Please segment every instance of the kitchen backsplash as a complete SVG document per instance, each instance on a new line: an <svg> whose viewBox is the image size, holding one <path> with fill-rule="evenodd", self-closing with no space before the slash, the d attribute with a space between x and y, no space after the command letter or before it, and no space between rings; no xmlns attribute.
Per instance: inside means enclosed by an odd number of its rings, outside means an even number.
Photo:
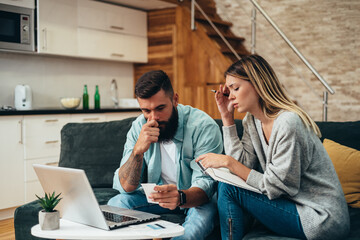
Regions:
<svg viewBox="0 0 360 240"><path fill-rule="evenodd" d="M111 100L110 83L113 78L117 80L119 98L133 98L133 64L107 61L101 61L70 58L64 58L26 54L10 53L0 52L0 108L3 106L14 106L14 90L16 85L21 84L26 84L31 87L33 100L32 105L33 109L54 108L61 108L59 97L81 97L85 83L88 87L90 109L94 107L94 101L95 85L99 86L102 108L115 106Z"/></svg>

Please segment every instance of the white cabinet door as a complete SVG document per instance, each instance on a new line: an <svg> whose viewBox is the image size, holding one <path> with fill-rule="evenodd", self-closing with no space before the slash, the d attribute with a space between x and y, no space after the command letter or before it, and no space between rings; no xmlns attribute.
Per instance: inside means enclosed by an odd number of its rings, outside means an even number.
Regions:
<svg viewBox="0 0 360 240"><path fill-rule="evenodd" d="M118 61L137 62L147 62L147 38L135 36L119 34L110 32L103 32L95 30L83 28L78 28L78 51L80 56L85 57L103 59Z"/></svg>
<svg viewBox="0 0 360 240"><path fill-rule="evenodd" d="M0 120L0 191L1 195L0 200L0 209L3 209L18 206L24 204L24 173L23 150L22 116L2 116Z"/></svg>
<svg viewBox="0 0 360 240"><path fill-rule="evenodd" d="M36 159L50 157L59 157L60 151L60 145L61 137L60 133L62 128L69 120L69 114L61 114L57 115L44 115L24 116L24 123L25 153L24 155L26 160L32 159Z"/></svg>
<svg viewBox="0 0 360 240"><path fill-rule="evenodd" d="M78 3L78 26L80 27L94 29L102 31L108 31L116 33L145 37L147 36L147 17L146 12L127 8L105 3L94 1L87 1L79 0Z"/></svg>
<svg viewBox="0 0 360 240"><path fill-rule="evenodd" d="M37 178L32 166L34 164L58 165L59 157L60 153L61 135L60 133L62 128L69 120L71 114L61 114L57 115L34 115L24 116L23 126L24 134L24 149L25 189L25 202L27 203L36 199L35 194L39 195L43 195L43 193L41 185Z"/></svg>
<svg viewBox="0 0 360 240"><path fill-rule="evenodd" d="M37 0L37 17L38 27L37 31L38 43L38 52L43 53L70 56L77 56L77 0Z"/></svg>
<svg viewBox="0 0 360 240"><path fill-rule="evenodd" d="M44 192L36 174L33 168L33 164L40 164L54 166L58 166L59 157L51 157L53 158L48 158L29 160L25 161L25 203L27 203L37 199L36 195L40 196L44 196Z"/></svg>
<svg viewBox="0 0 360 240"><path fill-rule="evenodd" d="M29 8L33 9L35 8L35 4L34 0L0 0L0 3L5 4L11 5L14 6Z"/></svg>
<svg viewBox="0 0 360 240"><path fill-rule="evenodd" d="M100 114L71 114L70 122L80 123L91 122L102 122L106 121L106 119L105 114L104 114L98 113Z"/></svg>
<svg viewBox="0 0 360 240"><path fill-rule="evenodd" d="M145 12L140 11L100 2L92 1L78 1L78 52L81 57L118 61L135 62L143 63L147 62L147 18Z"/></svg>

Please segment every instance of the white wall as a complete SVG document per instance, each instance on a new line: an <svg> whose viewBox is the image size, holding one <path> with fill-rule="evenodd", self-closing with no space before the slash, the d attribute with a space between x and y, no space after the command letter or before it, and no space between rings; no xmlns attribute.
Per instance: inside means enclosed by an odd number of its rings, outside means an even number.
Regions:
<svg viewBox="0 0 360 240"><path fill-rule="evenodd" d="M68 58L12 53L0 52L0 107L5 105L10 106L14 106L14 89L17 84L27 84L31 87L33 96L33 109L52 108L61 108L59 97L82 97L84 83L88 85L89 100L90 108L93 108L94 104L93 96L95 91L95 85L99 85L102 108L114 106L111 100L110 83L113 78L117 79L119 98L133 98L133 64L129 63Z"/></svg>

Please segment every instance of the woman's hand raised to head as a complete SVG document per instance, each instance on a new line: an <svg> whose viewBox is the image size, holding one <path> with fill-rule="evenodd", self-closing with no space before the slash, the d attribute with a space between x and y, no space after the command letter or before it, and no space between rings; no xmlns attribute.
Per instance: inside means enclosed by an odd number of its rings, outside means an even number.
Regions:
<svg viewBox="0 0 360 240"><path fill-rule="evenodd" d="M229 89L224 85L220 85L219 88L215 94L215 98L218 109L222 119L223 123L224 126L228 126L234 124L234 108L228 96L224 96L226 95L224 94L229 95Z"/></svg>

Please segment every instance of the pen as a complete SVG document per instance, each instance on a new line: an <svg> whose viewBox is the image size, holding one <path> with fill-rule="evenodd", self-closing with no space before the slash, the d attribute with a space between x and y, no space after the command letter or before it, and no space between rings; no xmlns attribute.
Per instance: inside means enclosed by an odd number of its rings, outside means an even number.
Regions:
<svg viewBox="0 0 360 240"><path fill-rule="evenodd" d="M229 94L225 93L223 93L224 96L229 97ZM210 90L215 93L218 91L214 90Z"/></svg>
<svg viewBox="0 0 360 240"><path fill-rule="evenodd" d="M165 227L157 223L154 224L161 228L165 228Z"/></svg>

